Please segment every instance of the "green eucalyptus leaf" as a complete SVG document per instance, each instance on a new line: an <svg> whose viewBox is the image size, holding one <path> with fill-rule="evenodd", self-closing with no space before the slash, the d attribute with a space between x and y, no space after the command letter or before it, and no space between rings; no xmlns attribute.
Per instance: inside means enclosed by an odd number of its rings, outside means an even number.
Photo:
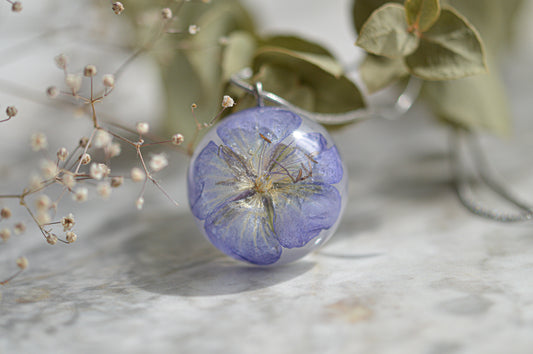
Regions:
<svg viewBox="0 0 533 354"><path fill-rule="evenodd" d="M237 1L226 0L214 2L210 5L209 10L202 14L196 22L200 29L198 33L192 37L190 44L191 49L187 51L187 55L200 80L201 85L206 93L211 93L211 96L218 95L222 85L222 57L223 47L220 42L221 38L237 30L246 30L253 33L253 28L250 18L243 8L239 6ZM214 99L214 97L210 97L207 99Z"/></svg>
<svg viewBox="0 0 533 354"><path fill-rule="evenodd" d="M418 46L419 38L413 33L408 31L408 26L405 14L405 9L402 5L396 4L386 4L373 12L363 26L358 37L356 44L371 53L392 58L403 57L412 53L416 50Z"/></svg>
<svg viewBox="0 0 533 354"><path fill-rule="evenodd" d="M314 110L314 104L315 96L312 88L308 85L302 85L299 78L298 74L287 68L282 66L267 64L265 64L260 67L258 74L254 77L254 80L259 81L263 84L263 88L268 91L273 92L301 108L308 110Z"/></svg>
<svg viewBox="0 0 533 354"><path fill-rule="evenodd" d="M511 120L505 92L501 79L497 75L491 74L450 81L427 82L424 87L424 94L437 116L447 122L471 129L482 129L501 136L508 136L510 132L510 124Z"/></svg>
<svg viewBox="0 0 533 354"><path fill-rule="evenodd" d="M292 95L299 98L299 106L304 100L308 106L312 103L313 107L307 107L311 111L323 113L335 113L348 111L364 107L364 101L360 92L354 83L343 75L339 76L329 67L317 62L316 58L305 53L296 52L281 48L260 48L256 54L253 67L255 72L259 73L259 78L262 82L265 90L273 92L287 99L292 103L297 104L289 99L290 95L285 91L287 87L294 89L305 86ZM278 75L271 75L274 71Z"/></svg>
<svg viewBox="0 0 533 354"><path fill-rule="evenodd" d="M406 10L407 20L409 26L413 27L416 31L423 32L427 31L437 20L440 14L440 5L439 0L406 0L404 4Z"/></svg>
<svg viewBox="0 0 533 354"><path fill-rule="evenodd" d="M384 88L390 85L409 74L406 66L402 58L392 59L380 56L368 54L358 69L369 94L371 94Z"/></svg>
<svg viewBox="0 0 533 354"><path fill-rule="evenodd" d="M400 4L404 1L400 0L354 0L352 8L352 18L355 29L357 33L360 33L362 28L364 24L373 12L382 6L387 3L398 3Z"/></svg>
<svg viewBox="0 0 533 354"><path fill-rule="evenodd" d="M519 13L520 9L524 2L523 0L485 0L481 3L477 1L453 0L443 0L443 4L448 4L455 8L471 22L479 32L485 45L486 50L496 58L506 49L512 44L514 30L518 21L514 21Z"/></svg>
<svg viewBox="0 0 533 354"><path fill-rule="evenodd" d="M234 74L246 67L251 66L253 56L257 46L255 38L250 33L243 31L234 31L229 36L223 52L222 65L222 80L227 81Z"/></svg>
<svg viewBox="0 0 533 354"><path fill-rule="evenodd" d="M452 8L443 8L437 22L426 32L422 35L418 49L406 58L406 63L410 71L414 75L427 80L445 80L456 79L478 74L487 73L483 45L476 29Z"/></svg>
<svg viewBox="0 0 533 354"><path fill-rule="evenodd" d="M328 50L321 46L317 44L296 36L276 35L277 36L272 36L262 40L261 45L264 46L275 47L279 47L287 49L298 52L315 54L324 56L333 57L333 56Z"/></svg>

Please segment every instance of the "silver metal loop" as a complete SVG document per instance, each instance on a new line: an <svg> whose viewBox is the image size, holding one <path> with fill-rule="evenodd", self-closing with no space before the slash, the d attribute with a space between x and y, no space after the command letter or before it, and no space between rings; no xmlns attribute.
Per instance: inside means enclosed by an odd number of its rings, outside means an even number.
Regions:
<svg viewBox="0 0 533 354"><path fill-rule="evenodd" d="M406 87L394 103L389 105L370 107L355 110L342 113L318 113L308 111L294 105L273 93L262 90L262 84L260 93L257 89L257 82L255 85L249 84L246 80L250 78L252 73L250 68L246 68L231 76L230 81L232 84L256 96L258 100L258 105L260 98L279 105L292 111L297 114L305 116L310 119L322 124L329 125L338 125L366 120L372 118L379 118L391 120L399 117L406 113L412 106L419 94L422 85L422 81L413 77L410 78Z"/></svg>

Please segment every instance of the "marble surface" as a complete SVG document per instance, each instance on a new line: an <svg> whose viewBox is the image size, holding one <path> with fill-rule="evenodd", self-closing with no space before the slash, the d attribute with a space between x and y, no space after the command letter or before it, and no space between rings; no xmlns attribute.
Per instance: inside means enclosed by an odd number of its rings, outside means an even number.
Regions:
<svg viewBox="0 0 533 354"><path fill-rule="evenodd" d="M139 186L127 185L107 203L92 200L77 209L79 241L71 245L48 246L35 230L0 246L0 271L15 271L13 260L22 253L30 260L30 269L0 291L0 353L169 353L419 353L430 354L465 353L529 353L533 351L533 225L503 225L470 215L461 207L451 187L447 148L447 131L433 122L424 107L419 106L399 121L371 121L348 128L335 136L350 173L350 200L338 232L325 247L298 262L276 268L258 268L234 261L221 254L201 236L186 205L185 184L186 158L171 156L171 168L162 175L162 182L182 206L175 208L153 188L147 193L145 211L137 214L133 205ZM533 203L533 126L530 95L533 72L529 65L530 52L525 48L505 66L505 75L516 120L516 136L507 142L484 136L483 145L508 185ZM16 173L3 170L1 188L17 187Z"/></svg>

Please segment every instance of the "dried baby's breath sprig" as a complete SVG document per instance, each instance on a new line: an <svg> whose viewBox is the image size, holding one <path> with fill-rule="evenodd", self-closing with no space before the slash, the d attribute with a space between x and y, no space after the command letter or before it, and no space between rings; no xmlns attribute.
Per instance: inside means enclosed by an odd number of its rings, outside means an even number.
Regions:
<svg viewBox="0 0 533 354"><path fill-rule="evenodd" d="M163 169L167 166L168 166L168 161L165 155L163 154L157 154L152 156L150 160L149 165L152 170L152 171L157 172Z"/></svg>
<svg viewBox="0 0 533 354"><path fill-rule="evenodd" d="M64 230L64 231L68 231L72 229L75 224L75 220L73 215L71 212L69 215L62 218L61 221L61 225L63 226Z"/></svg>
<svg viewBox="0 0 533 354"><path fill-rule="evenodd" d="M71 89L72 94L75 96L80 89L82 84L82 77L79 75L70 73L65 76L65 83L68 88Z"/></svg>
<svg viewBox="0 0 533 354"><path fill-rule="evenodd" d="M58 241L58 237L54 234L49 234L46 238L47 243L49 243L51 245L56 245Z"/></svg>
<svg viewBox="0 0 533 354"><path fill-rule="evenodd" d="M68 66L69 60L67 56L65 54L61 53L54 58L55 60L56 66L62 70L66 71Z"/></svg>
<svg viewBox="0 0 533 354"><path fill-rule="evenodd" d="M44 194L37 197L37 199L35 201L35 208L36 206L37 210L41 210L45 211L49 209L50 209L52 203L50 198L46 195Z"/></svg>
<svg viewBox="0 0 533 354"><path fill-rule="evenodd" d="M69 154L68 150L64 147L60 147L62 148L58 149L57 154L58 161L65 161L67 158Z"/></svg>
<svg viewBox="0 0 533 354"><path fill-rule="evenodd" d="M19 268L18 271L6 279L2 281L0 281L0 285L5 285L15 278L23 271L28 268L29 263L26 257L21 256L17 258L15 264L16 262L17 267Z"/></svg>
<svg viewBox="0 0 533 354"><path fill-rule="evenodd" d="M48 147L48 143L46 135L44 133L38 132L40 133L33 133L30 138L30 142L32 150L34 151L38 151L46 149Z"/></svg>
<svg viewBox="0 0 533 354"><path fill-rule="evenodd" d="M18 113L18 109L14 106L8 106L6 109L6 114L8 117L9 118L15 117Z"/></svg>
<svg viewBox="0 0 533 354"><path fill-rule="evenodd" d="M184 140L184 136L182 134L178 133L176 134L174 134L171 139L172 143L173 144L177 146L182 144Z"/></svg>
<svg viewBox="0 0 533 354"><path fill-rule="evenodd" d="M169 8L163 8L161 11L161 16L163 20L168 20L172 18L172 10Z"/></svg>
<svg viewBox="0 0 533 354"><path fill-rule="evenodd" d="M95 65L90 64L86 66L85 65L84 71L84 73L83 71L85 77L92 77L96 75L97 71L97 69Z"/></svg>
<svg viewBox="0 0 533 354"><path fill-rule="evenodd" d="M131 180L134 182L140 182L145 180L146 176L146 175L142 169L137 167L133 167L130 172Z"/></svg>
<svg viewBox="0 0 533 354"><path fill-rule="evenodd" d="M11 233L10 229L6 228L2 228L4 229L0 229L0 239L2 239L5 243L11 237Z"/></svg>
<svg viewBox="0 0 533 354"><path fill-rule="evenodd" d="M221 104L223 108L229 108L234 106L235 104L233 98L227 95L226 94L223 98L222 103L223 104Z"/></svg>
<svg viewBox="0 0 533 354"><path fill-rule="evenodd" d="M149 124L145 122L140 122L136 124L136 129L140 136L147 134L149 131Z"/></svg>
<svg viewBox="0 0 533 354"><path fill-rule="evenodd" d="M22 3L19 1L14 1L12 4L12 12L18 13L22 11L23 7L22 8Z"/></svg>
<svg viewBox="0 0 533 354"><path fill-rule="evenodd" d="M88 189L84 187L78 187L74 192L73 196L73 200L77 201L78 202L85 202L88 198Z"/></svg>
<svg viewBox="0 0 533 354"><path fill-rule="evenodd" d="M139 197L136 201L135 203L136 207L138 210L142 210L144 203L144 199L143 197Z"/></svg>
<svg viewBox="0 0 533 354"><path fill-rule="evenodd" d="M22 222L19 222L14 225L14 231L15 235L20 235L24 233L26 229L26 225Z"/></svg>
<svg viewBox="0 0 533 354"><path fill-rule="evenodd" d="M197 105L193 103L191 106L191 112L195 122L196 126L195 134L194 135L187 147L187 151L190 156L192 156L195 142L199 135L200 131L206 128L213 126L220 117L225 110L235 105L235 101L229 95L224 95L222 101L221 106L222 108L212 119L209 123L205 123L201 124L198 120L195 113L195 109L197 108Z"/></svg>
<svg viewBox="0 0 533 354"><path fill-rule="evenodd" d="M49 98L54 99L58 97L60 92L58 88L55 86L51 86L47 88L46 93Z"/></svg>
<svg viewBox="0 0 533 354"><path fill-rule="evenodd" d="M120 2L116 2L112 4L112 8L113 12L117 15L120 15L124 10L125 9L123 4Z"/></svg>
<svg viewBox="0 0 533 354"><path fill-rule="evenodd" d="M104 199L109 199L109 198L111 194L112 190L111 186L109 182L100 182L97 186L97 191L98 195Z"/></svg>
<svg viewBox="0 0 533 354"><path fill-rule="evenodd" d="M91 161L92 159L90 154L86 153L85 153L81 156L80 160L80 164L83 165L88 165Z"/></svg>
<svg viewBox="0 0 533 354"><path fill-rule="evenodd" d="M22 257L17 258L16 263L19 268L19 269L24 270L28 267L29 263L26 257L20 256Z"/></svg>
<svg viewBox="0 0 533 354"><path fill-rule="evenodd" d="M120 187L123 183L124 182L124 178L121 176L116 176L111 179L111 183L110 184L112 188L116 188Z"/></svg>
<svg viewBox="0 0 533 354"><path fill-rule="evenodd" d="M0 195L0 199L13 198L18 199L20 205L25 208L49 244L54 244L58 242L71 243L78 237L71 229L74 224L74 220L71 214L56 221L52 221L63 196L69 194L77 203L88 200L89 188L95 186L97 193L103 198L108 198L113 188L121 186L125 180L123 176L110 176L109 160L121 154L122 146L117 142L113 142L114 138L134 148L140 161L141 168L137 167L132 174L132 180L143 182L141 191L135 202L137 208L142 209L144 202L144 192L148 181L152 182L168 199L177 204L164 190L152 174L161 170L169 164L166 156L160 153L152 155L149 164L145 163L143 155L145 147L158 144L180 145L184 139L183 135L175 134L170 140L145 142L150 131L148 123L141 122L134 130L126 130L138 134L138 139L132 140L117 134L113 131L101 126L95 105L100 102L112 92L124 68L140 54L151 49L156 41L167 32L175 21L171 21L181 6L182 2L178 5L162 10L161 15L165 21L159 21L155 37L149 40L129 57L113 74L103 75L100 82L102 93L95 93L94 88L98 72L94 65L86 65L81 72L72 72L68 57L64 54L60 54L55 57L55 65L64 72L64 83L69 90L61 90L55 86L51 86L46 89L46 95L50 98L56 98L61 95L76 99L59 103L69 102L86 105L87 109L78 109L79 113L90 112L93 129L89 136L81 138L78 146L69 151L64 147L58 149L53 159L49 156L41 162L40 175L32 177L28 186L20 194L8 195ZM35 133L32 137L32 149L47 154L48 142L45 135L41 133ZM55 183L63 188L61 192L53 201L44 193L34 198L35 193L41 193ZM27 226L20 222L15 224L13 231L16 235L23 233ZM117 15L125 11L122 2L113 2L113 10ZM66 236L65 241L57 237L54 228L62 226ZM85 95L82 89L84 80L90 80L90 95ZM17 115L17 109L11 105L6 111L9 119ZM94 152L89 149L102 149L104 154ZM4 235L10 234L12 230L6 229ZM198 27L191 27L193 33ZM28 197L32 198L29 204Z"/></svg>
<svg viewBox="0 0 533 354"><path fill-rule="evenodd" d="M200 30L200 29L197 25L193 24L191 24L188 28L188 33L191 35L196 35Z"/></svg>
<svg viewBox="0 0 533 354"><path fill-rule="evenodd" d="M105 74L107 75L103 75L102 79L103 85L107 88L114 88L115 84L115 80L114 75L110 74Z"/></svg>
<svg viewBox="0 0 533 354"><path fill-rule="evenodd" d="M77 236L74 232L70 231L69 230L66 234L66 239L68 243L72 243L76 241L77 240Z"/></svg>
<svg viewBox="0 0 533 354"><path fill-rule="evenodd" d="M12 214L11 210L7 207L3 207L0 211L0 215L1 219L9 219L12 215Z"/></svg>

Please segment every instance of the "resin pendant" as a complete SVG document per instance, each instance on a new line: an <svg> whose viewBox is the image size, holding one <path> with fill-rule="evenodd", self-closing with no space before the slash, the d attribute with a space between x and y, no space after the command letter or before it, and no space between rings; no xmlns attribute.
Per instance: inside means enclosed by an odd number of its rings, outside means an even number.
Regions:
<svg viewBox="0 0 533 354"><path fill-rule="evenodd" d="M300 258L319 247L332 236L338 224L345 204L346 194L346 173L338 152L326 130L318 124L286 110L273 107L258 107L239 112L228 117L216 125L203 139L197 147L189 168L188 179L188 196L191 209L198 225L209 240L219 249L233 258L259 265L266 265L286 263Z"/></svg>

